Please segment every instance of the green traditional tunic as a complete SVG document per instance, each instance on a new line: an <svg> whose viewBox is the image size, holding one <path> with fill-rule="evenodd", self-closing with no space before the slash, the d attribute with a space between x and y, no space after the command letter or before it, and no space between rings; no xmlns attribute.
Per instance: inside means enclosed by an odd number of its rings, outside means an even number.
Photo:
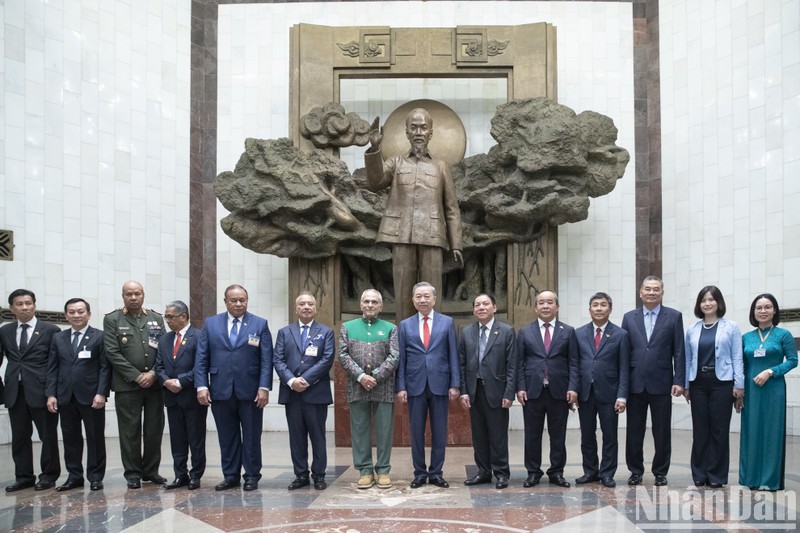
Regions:
<svg viewBox="0 0 800 533"><path fill-rule="evenodd" d="M348 401L393 402L395 371L399 361L399 352L396 327L390 322L378 319L368 320L360 318L342 324L340 332L339 347L339 361L350 378L348 382ZM366 371L369 364L370 373L379 384L373 389L368 391L358 384L357 379Z"/></svg>
<svg viewBox="0 0 800 533"><path fill-rule="evenodd" d="M760 332L766 339L763 345L766 354L762 357L754 357L757 350L763 346L758 329L743 335L745 387L745 401L742 416L740 442L739 484L751 488L766 488L770 490L782 490L784 486L786 396L785 374L798 365L797 349L792 335L785 329L774 327ZM765 369L772 369L774 375L760 388L752 380Z"/></svg>

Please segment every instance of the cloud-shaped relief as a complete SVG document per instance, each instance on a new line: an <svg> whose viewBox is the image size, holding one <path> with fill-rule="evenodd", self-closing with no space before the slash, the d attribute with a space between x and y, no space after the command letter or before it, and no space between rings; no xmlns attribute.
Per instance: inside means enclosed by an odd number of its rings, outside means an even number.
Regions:
<svg viewBox="0 0 800 533"><path fill-rule="evenodd" d="M510 242L530 242L547 224L556 225L587 219L591 198L610 193L624 173L629 157L627 150L616 145L617 129L609 117L590 111L577 114L569 108L544 98L508 102L498 107L492 122L491 134L497 143L488 153L469 157L451 168L462 214L465 257ZM390 250L375 243L375 236L383 213L388 189L375 194L368 190L363 168L350 175L345 164L320 150L305 152L294 146L289 139L266 140L246 139L245 149L234 171L220 173L215 184L215 192L222 203L231 213L220 222L225 233L250 250L286 257L321 258L340 254L381 261L390 259ZM314 116L324 116L327 108L345 117L344 110L327 104Z"/></svg>
<svg viewBox="0 0 800 533"><path fill-rule="evenodd" d="M370 124L356 113L346 113L344 107L337 103L331 102L322 107L316 107L300 118L300 134L305 138L310 140L316 148L359 146L365 146L368 142Z"/></svg>

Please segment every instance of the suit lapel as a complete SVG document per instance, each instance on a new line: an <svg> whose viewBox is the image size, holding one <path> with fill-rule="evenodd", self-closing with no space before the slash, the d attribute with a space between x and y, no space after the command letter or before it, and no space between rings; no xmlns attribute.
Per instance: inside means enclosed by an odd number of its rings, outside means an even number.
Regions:
<svg viewBox="0 0 800 533"><path fill-rule="evenodd" d="M302 329L297 321L296 321L291 324L290 328L291 332L296 344L299 353L303 353L305 349L302 342Z"/></svg>
<svg viewBox="0 0 800 533"><path fill-rule="evenodd" d="M484 355L488 352L499 335L499 325L496 319L492 327L488 332L488 336L486 345ZM480 326L478 329L479 333L478 338L479 340L480 334Z"/></svg>
<svg viewBox="0 0 800 533"><path fill-rule="evenodd" d="M43 322L37 318L36 327L29 334L29 336L25 352L29 351L32 346L38 342L41 337L41 331L43 328Z"/></svg>
<svg viewBox="0 0 800 533"><path fill-rule="evenodd" d="M178 350L175 360L179 359L183 354L187 346L189 341L194 335L194 328L190 326L185 335L182 339L180 344ZM174 337L172 340L174 347Z"/></svg>

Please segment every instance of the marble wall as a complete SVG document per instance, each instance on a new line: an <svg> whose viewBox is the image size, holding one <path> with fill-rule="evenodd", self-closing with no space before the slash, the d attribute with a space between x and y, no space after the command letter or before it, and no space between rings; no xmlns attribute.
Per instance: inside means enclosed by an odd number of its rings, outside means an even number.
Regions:
<svg viewBox="0 0 800 533"><path fill-rule="evenodd" d="M143 281L149 306L163 310L163 304L175 298L188 299L189 226L188 222L190 2L182 0L135 2L95 2L7 0L1 7L0 112L5 118L0 141L0 228L14 230L14 261L0 263L0 291L4 296L18 286L35 291L39 309L61 310L67 297L85 297L93 307L92 325L101 326L103 314L120 305L121 283L132 278Z"/></svg>
<svg viewBox="0 0 800 533"><path fill-rule="evenodd" d="M678 307L684 312L685 322L693 321L692 310L697 293L705 284L718 284L726 298L728 317L738 322L743 331L749 331L748 312L753 297L760 292L772 292L783 307L800 307L800 209L800 19L800 3L795 0L723 0L712 2L674 0L660 3L663 179L663 263L667 294L679 293ZM800 322L788 322L782 324L800 338Z"/></svg>

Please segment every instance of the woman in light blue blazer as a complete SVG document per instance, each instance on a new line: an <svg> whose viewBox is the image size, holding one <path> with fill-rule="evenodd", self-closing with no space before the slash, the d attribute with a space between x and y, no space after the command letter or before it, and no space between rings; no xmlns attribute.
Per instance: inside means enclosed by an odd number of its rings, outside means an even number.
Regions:
<svg viewBox="0 0 800 533"><path fill-rule="evenodd" d="M722 292L715 286L706 286L698 293L694 313L700 320L688 329L685 339L686 371L685 397L691 404L693 439L690 465L695 485L719 488L728 483L729 461L729 429L734 401L741 399L744 393L744 383L742 337L737 324L723 318L726 308Z"/></svg>

